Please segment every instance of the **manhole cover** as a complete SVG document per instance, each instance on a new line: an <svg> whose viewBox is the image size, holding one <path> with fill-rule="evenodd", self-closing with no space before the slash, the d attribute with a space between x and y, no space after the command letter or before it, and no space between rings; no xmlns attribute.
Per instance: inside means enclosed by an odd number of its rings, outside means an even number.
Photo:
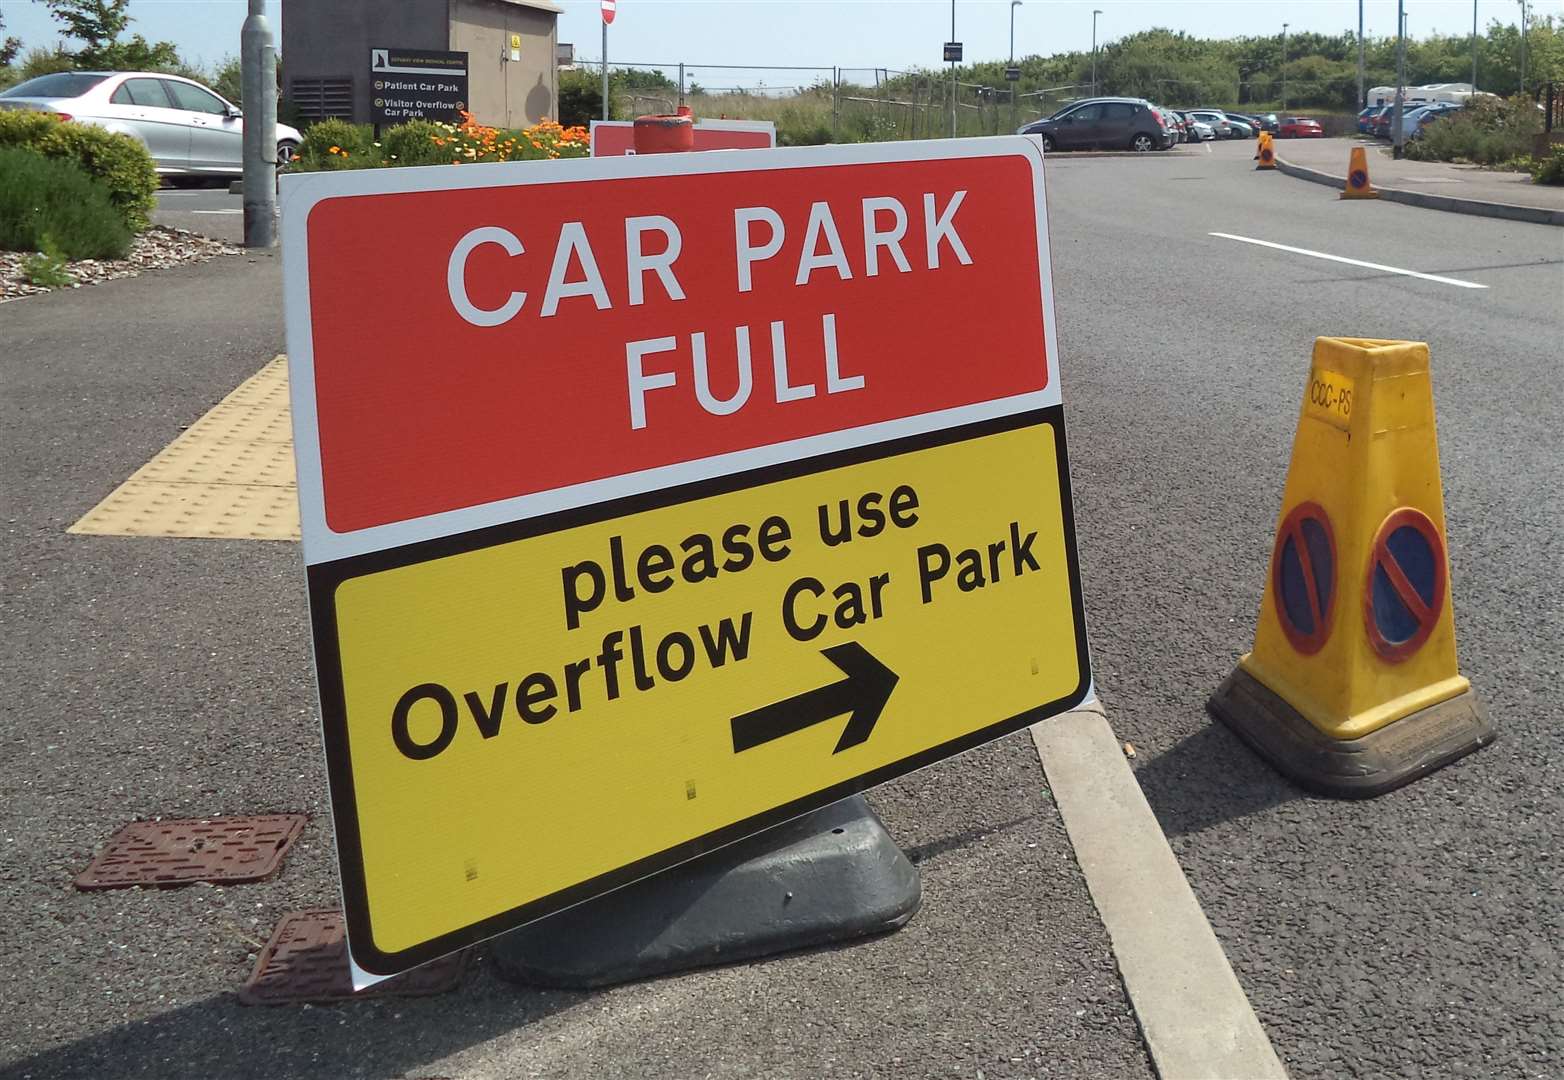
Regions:
<svg viewBox="0 0 1564 1080"><path fill-rule="evenodd" d="M264 880L278 869L288 845L299 835L307 818L302 813L201 819L134 822L120 829L75 881L76 888L86 890L152 885L175 885L195 883L234 884Z"/></svg>
<svg viewBox="0 0 1564 1080"><path fill-rule="evenodd" d="M353 992L341 911L322 909L286 914L259 956L254 970L237 995L247 1006L330 1001L366 997L434 995L454 989L464 974L470 952L466 950L441 958L387 980L357 994Z"/></svg>

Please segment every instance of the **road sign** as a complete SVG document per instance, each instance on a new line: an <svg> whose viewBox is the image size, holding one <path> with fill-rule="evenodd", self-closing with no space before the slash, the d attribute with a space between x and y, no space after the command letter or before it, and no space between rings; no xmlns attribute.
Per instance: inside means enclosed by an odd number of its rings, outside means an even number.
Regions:
<svg viewBox="0 0 1564 1080"><path fill-rule="evenodd" d="M696 120L693 131L694 151L724 149L749 149L770 148L776 145L775 123L768 121L708 120ZM590 125L590 152L593 157L634 155L634 122L591 120Z"/></svg>
<svg viewBox="0 0 1564 1080"><path fill-rule="evenodd" d="M458 123L469 99L468 53L460 52L382 48L371 48L371 120L377 124L393 124L419 119Z"/></svg>
<svg viewBox="0 0 1564 1080"><path fill-rule="evenodd" d="M943 48L943 59L947 62L961 62L963 47L961 42L945 42Z"/></svg>
<svg viewBox="0 0 1564 1080"><path fill-rule="evenodd" d="M601 16L604 23L611 24L614 20L616 12L616 0L601 0L600 5Z"/></svg>
<svg viewBox="0 0 1564 1080"><path fill-rule="evenodd" d="M1371 550L1364 608L1368 639L1380 656L1392 662L1403 662L1418 650L1438 623L1446 592L1446 557L1438 529L1427 516L1414 508L1404 507L1390 514L1376 535Z"/></svg>
<svg viewBox="0 0 1564 1080"><path fill-rule="evenodd" d="M1305 655L1318 652L1330 634L1334 610L1336 563L1335 539L1328 515L1316 502L1305 502L1293 508L1279 528L1272 562L1274 595L1281 629L1294 648Z"/></svg>
<svg viewBox="0 0 1564 1080"><path fill-rule="evenodd" d="M1021 68L1018 66L1008 66L1005 70L1005 77L1007 81L1015 82L1020 80L1021 74Z"/></svg>
<svg viewBox="0 0 1564 1080"><path fill-rule="evenodd" d="M1090 688L1062 423L1040 153L1029 139L1003 138L285 177L283 195L288 333L304 547L351 955L364 971L384 976L610 889L1075 705Z"/></svg>

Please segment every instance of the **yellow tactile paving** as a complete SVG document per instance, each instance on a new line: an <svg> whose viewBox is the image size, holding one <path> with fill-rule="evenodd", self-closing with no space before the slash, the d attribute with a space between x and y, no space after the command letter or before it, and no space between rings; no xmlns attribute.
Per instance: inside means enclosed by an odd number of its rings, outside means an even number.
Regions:
<svg viewBox="0 0 1564 1080"><path fill-rule="evenodd" d="M69 529L78 534L238 539L298 540L299 527L285 357L278 356L219 403Z"/></svg>

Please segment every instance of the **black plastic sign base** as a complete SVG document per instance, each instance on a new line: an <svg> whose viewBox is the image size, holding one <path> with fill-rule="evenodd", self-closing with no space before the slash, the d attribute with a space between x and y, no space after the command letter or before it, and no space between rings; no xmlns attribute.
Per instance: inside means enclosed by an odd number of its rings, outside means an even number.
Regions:
<svg viewBox="0 0 1564 1080"><path fill-rule="evenodd" d="M1208 710L1282 774L1314 793L1343 798L1368 798L1394 790L1492 742L1497 736L1484 708L1471 690L1390 723L1358 740L1339 740L1324 734L1282 698L1241 668L1235 669L1208 701Z"/></svg>
<svg viewBox="0 0 1564 1080"><path fill-rule="evenodd" d="M718 965L895 930L911 920L921 900L920 876L861 796L855 796L497 938L489 949L499 975L512 981L547 987L598 987L699 967Z"/></svg>

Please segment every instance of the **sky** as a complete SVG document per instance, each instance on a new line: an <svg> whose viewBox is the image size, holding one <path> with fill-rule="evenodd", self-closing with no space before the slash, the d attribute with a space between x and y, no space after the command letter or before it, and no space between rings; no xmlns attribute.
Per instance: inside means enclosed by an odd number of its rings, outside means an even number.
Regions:
<svg viewBox="0 0 1564 1080"><path fill-rule="evenodd" d="M939 67L942 43L950 37L950 0L618 0L616 19L609 32L609 61L818 66L826 79L833 65L851 69ZM1103 13L1096 19L1099 42L1158 26L1206 37L1279 34L1284 18L1295 32L1337 33L1356 28L1358 5L1354 0L1286 0L1285 4L1244 0L1082 0L1025 0L1015 11L1015 55L1090 49L1094 7ZM244 0L130 0L131 31L177 44L182 55L207 63L238 52L239 32L248 8ZM1009 0L955 0L956 40L964 42L967 61L1005 59L1009 46ZM1406 0L1410 34L1470 34L1474 0ZM601 27L598 0L563 0L558 40L575 44L578 61L599 59ZM28 46L53 43L60 35L39 0L0 0L8 35L20 36ZM691 70L691 78L707 87L808 84L817 76L812 72ZM1370 37L1394 34L1396 0L1364 0L1365 31ZM1494 19L1518 25L1520 9L1517 0L1475 0L1481 26ZM1531 3L1534 16L1564 13L1560 0ZM265 6L278 34L279 2L269 0Z"/></svg>

